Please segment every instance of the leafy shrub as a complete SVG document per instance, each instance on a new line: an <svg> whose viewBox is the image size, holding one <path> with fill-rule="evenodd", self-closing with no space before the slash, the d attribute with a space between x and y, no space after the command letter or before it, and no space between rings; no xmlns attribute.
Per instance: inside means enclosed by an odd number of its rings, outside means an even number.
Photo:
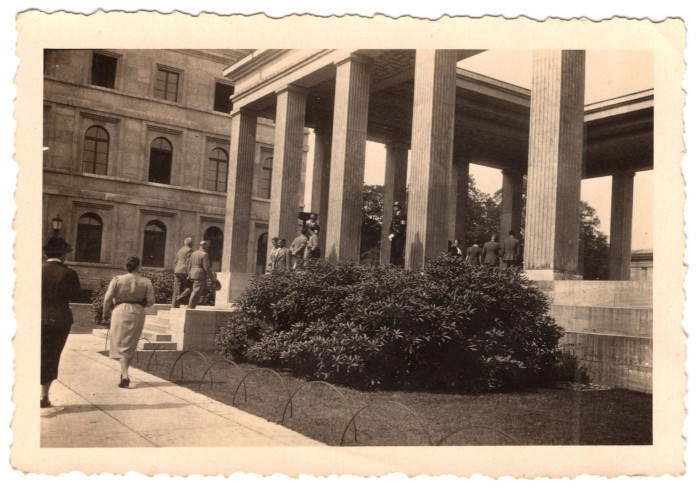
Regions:
<svg viewBox="0 0 700 492"><path fill-rule="evenodd" d="M474 391L494 390L517 387L547 377L557 362L558 342L563 332L548 314L548 302L545 296L518 271L466 266L459 258L443 256L433 262L424 270L407 271L396 267L336 263L320 260L301 270L257 276L237 302L237 310L228 326L217 339L221 352L227 356L274 367L286 367L301 375L362 388L395 387L430 388L457 388Z"/></svg>

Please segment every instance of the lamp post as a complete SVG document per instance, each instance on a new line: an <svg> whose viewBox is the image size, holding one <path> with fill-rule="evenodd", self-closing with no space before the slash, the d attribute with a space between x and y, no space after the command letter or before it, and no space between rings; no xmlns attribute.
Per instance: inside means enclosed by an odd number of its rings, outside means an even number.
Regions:
<svg viewBox="0 0 700 492"><path fill-rule="evenodd" d="M55 237L58 237L62 228L63 222L63 218L62 220L58 214L52 220L52 224L53 232Z"/></svg>

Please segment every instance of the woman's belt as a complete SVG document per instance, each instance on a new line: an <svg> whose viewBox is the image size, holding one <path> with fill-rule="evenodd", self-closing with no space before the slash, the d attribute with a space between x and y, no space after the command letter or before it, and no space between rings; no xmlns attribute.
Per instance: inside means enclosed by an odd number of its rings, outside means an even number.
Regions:
<svg viewBox="0 0 700 492"><path fill-rule="evenodd" d="M131 304L144 305L144 302L142 301L121 301L115 303L115 307L121 304Z"/></svg>

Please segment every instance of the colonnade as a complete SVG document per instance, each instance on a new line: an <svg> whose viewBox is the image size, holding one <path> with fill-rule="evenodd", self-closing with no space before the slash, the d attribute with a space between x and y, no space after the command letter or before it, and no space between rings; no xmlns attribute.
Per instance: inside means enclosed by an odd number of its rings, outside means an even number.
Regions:
<svg viewBox="0 0 700 492"><path fill-rule="evenodd" d="M578 209L584 152L584 103L585 51L541 51L534 54L530 115L528 162L527 237L525 243L524 266L530 278L546 280L578 277ZM464 207L458 206L466 200L470 155L453 155L457 68L458 56L454 50L416 50L415 63L411 142L397 141L386 144L385 203L405 202L409 147L411 151L410 174L410 195L407 205L406 268L420 268L445 250L445 238L460 237L465 224ZM362 194L373 60L353 52L335 64L332 122L314 127L316 137L310 207L324 219L321 241L325 256L336 261L358 261L360 253ZM276 91L275 141L268 235L293 238L296 234L300 176L308 90L293 83ZM231 149L223 271L246 272L255 152L255 113L244 107L237 107L235 96L231 130ZM616 278L628 278L631 234L631 209L634 174L614 175L611 242L611 274ZM521 226L523 176L521 163L505 163L503 173L503 199L500 228L502 237ZM385 206L383 238L388 235L391 207ZM388 244L382 244L381 262L389 262Z"/></svg>

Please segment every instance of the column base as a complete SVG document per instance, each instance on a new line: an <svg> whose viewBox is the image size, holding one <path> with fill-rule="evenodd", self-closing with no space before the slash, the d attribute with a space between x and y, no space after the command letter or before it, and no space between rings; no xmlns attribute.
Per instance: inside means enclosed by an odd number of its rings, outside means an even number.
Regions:
<svg viewBox="0 0 700 492"><path fill-rule="evenodd" d="M559 271L551 269L538 269L536 270L525 270L525 274L529 280L538 281L567 280L583 280L582 275L576 273Z"/></svg>
<svg viewBox="0 0 700 492"><path fill-rule="evenodd" d="M229 308L231 305L241 294L248 286L253 276L251 273L229 272L221 272L217 274L217 278L220 282L222 286L221 290L216 293L216 297L215 306L218 308Z"/></svg>

